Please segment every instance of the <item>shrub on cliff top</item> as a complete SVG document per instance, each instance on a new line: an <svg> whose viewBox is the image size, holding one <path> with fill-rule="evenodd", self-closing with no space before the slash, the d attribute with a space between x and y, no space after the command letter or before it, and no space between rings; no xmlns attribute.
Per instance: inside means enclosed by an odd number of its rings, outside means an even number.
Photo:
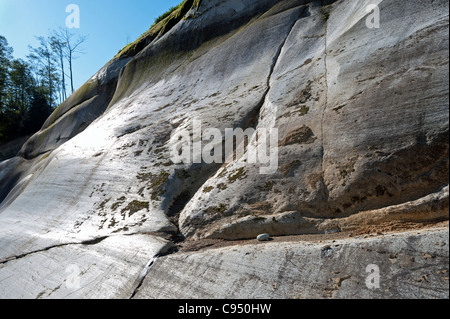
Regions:
<svg viewBox="0 0 450 319"><path fill-rule="evenodd" d="M123 58L130 57L134 56L142 50L151 42L156 38L165 34L166 33L181 20L190 9L195 8L197 9L200 6L201 0L184 0L182 3L175 7L173 7L156 19L154 23L147 32L143 34L135 41L131 43L126 46L117 54L115 58Z"/></svg>

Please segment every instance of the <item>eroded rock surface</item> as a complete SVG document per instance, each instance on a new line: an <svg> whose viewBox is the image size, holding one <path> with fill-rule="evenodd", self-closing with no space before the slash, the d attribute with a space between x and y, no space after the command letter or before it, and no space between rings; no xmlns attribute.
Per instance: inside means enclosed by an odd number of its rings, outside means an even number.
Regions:
<svg viewBox="0 0 450 319"><path fill-rule="evenodd" d="M182 253L160 258L152 265L151 276L147 276L134 298L188 298L201 299L206 298L297 299L347 298L378 299L401 298L447 298L449 293L448 284L448 229L431 231L390 235L381 238L351 239L337 240L329 245L316 242L293 242L239 246L234 246L191 253ZM374 280L374 269L379 276Z"/></svg>
<svg viewBox="0 0 450 319"><path fill-rule="evenodd" d="M17 157L0 163L0 261L4 261L0 274L14 274L1 284L0 297L24 296L17 292L30 282L20 281L16 290L8 286L17 277L29 278L32 268L21 265L21 260L34 264L45 258L61 259L87 251L104 253L122 266L130 261L129 252L115 239L126 238L129 249L143 255L135 269L161 252L159 248L143 247L161 236L202 240L208 238L233 240L254 238L263 232L274 236L347 231L363 225L374 226L391 222L429 223L448 219L448 18L448 2L431 0L408 2L393 0L363 1L253 0L204 0L185 2L186 14L166 24L157 35L142 39L125 54L114 58L53 113L41 130L26 143ZM202 128L216 128L224 134L226 128L278 129L277 170L269 174L260 174L266 164L251 164L240 158L229 158L226 163L174 163L171 151L178 143L177 134L193 129L195 121L201 121ZM104 294L90 293L87 285L79 296L56 288L63 283L65 267L50 265L32 273L38 284L30 290L29 297L123 297L132 295L136 278L135 274L112 286L112 291ZM389 292L387 296L412 297L440 297L449 293L433 283L428 293L411 290ZM358 253L372 244L355 239L348 247L362 247L337 260L351 267L359 265ZM260 258L274 258L275 251L292 249L306 252L309 248L303 244L281 245L273 243L261 252ZM381 16L380 29L369 29L366 24L368 3L378 5ZM297 290L281 281L272 296L295 297ZM194 263L208 266L219 252L193 254ZM395 236L379 240L376 245L402 247ZM435 252L443 258L435 267L441 267L448 254L448 243ZM419 236L423 242L432 241L442 233L424 232ZM110 273L96 268L99 283L108 282ZM53 284L42 283L48 271L57 271ZM142 296L158 296L158 291L143 287ZM97 261L95 256L81 260L82 268ZM79 245L100 238L108 238L100 243L85 247ZM249 138L250 145L261 145L261 140L254 135ZM216 289L206 296L227 296ZM279 263L288 262L288 255L279 255ZM258 297L250 294L244 289L240 297ZM232 271L233 266L226 264L220 271ZM413 264L396 264L407 271ZM153 278L153 268L145 277L148 282ZM332 291L331 297L350 296ZM101 267L108 267L107 259Z"/></svg>

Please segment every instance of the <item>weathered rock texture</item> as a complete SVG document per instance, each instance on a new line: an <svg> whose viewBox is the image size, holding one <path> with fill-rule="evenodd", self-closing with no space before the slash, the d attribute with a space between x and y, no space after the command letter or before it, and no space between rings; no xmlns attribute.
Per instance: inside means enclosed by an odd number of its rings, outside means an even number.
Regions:
<svg viewBox="0 0 450 319"><path fill-rule="evenodd" d="M197 266L182 265L183 254L170 256L149 268L148 260L168 249L169 242L154 244L163 233L198 240L213 238L232 240L254 238L263 232L275 236L347 231L365 226L376 227L389 223L428 223L448 219L448 51L449 4L442 0L407 1L391 0L364 1L252 0L186 0L183 7L115 57L51 115L40 132L30 138L16 157L0 163L0 279L0 297L121 297L133 295L140 279L138 267L149 270L138 296L169 297L167 289L191 280ZM413 258L441 240L444 232L425 231L419 235L398 235L370 241L356 239L344 244L332 266L354 278L337 282L338 290L322 279L313 288L314 268L305 275L289 263L292 253L299 258L311 251L310 260L315 266L325 262L315 247L302 244L270 244L259 252L252 247L237 247L236 255L228 249L188 254L194 265L213 268L220 273L199 292L180 296L226 297L226 275L238 267L245 269L232 278L245 282L247 276L275 276L268 267L256 268L247 259L240 267L232 262L219 263L249 251L259 259L284 267L273 291L261 287L269 281L256 281L255 287L266 297L321 297L326 289L329 297L366 297L354 273L362 264L380 254L366 252L374 244L377 252L390 249L403 257L403 237L419 242ZM246 163L241 157L223 164L173 163L169 151L178 143L177 134L193 127L193 120L201 120L203 128L279 129L279 169L273 174L260 174L262 165ZM392 289L379 292L385 297L436 297L449 296L440 279L419 290L397 279ZM74 294L61 288L67 278L65 259L80 266L86 277L95 276L97 283L109 291L93 292L91 283ZM434 271L448 270L448 243L435 248L435 257L425 263ZM366 27L368 3L378 5L382 18L379 30ZM414 265L403 261L396 263L390 276L419 275ZM177 280L169 283L165 263L176 263ZM258 297L249 284L233 296ZM290 285L292 276L299 276L299 286ZM45 265L41 263L48 258L62 262ZM127 272L118 282L110 278ZM251 135L249 143L263 143ZM148 284L154 279L158 286Z"/></svg>
<svg viewBox="0 0 450 319"><path fill-rule="evenodd" d="M331 298L373 298L378 299L401 298L448 298L448 229L424 232L391 235L380 238L338 240L329 245L317 243L295 242L273 243L222 248L193 253L181 253L157 259L151 269L151 276L147 276L135 295L136 298L240 298L264 299ZM379 286L377 281L372 281L373 269L379 274Z"/></svg>
<svg viewBox="0 0 450 319"><path fill-rule="evenodd" d="M0 146L0 161L5 161L3 160L9 159L16 156L16 155L19 151L23 145L30 137L31 136L24 136L26 137L21 137L4 144Z"/></svg>

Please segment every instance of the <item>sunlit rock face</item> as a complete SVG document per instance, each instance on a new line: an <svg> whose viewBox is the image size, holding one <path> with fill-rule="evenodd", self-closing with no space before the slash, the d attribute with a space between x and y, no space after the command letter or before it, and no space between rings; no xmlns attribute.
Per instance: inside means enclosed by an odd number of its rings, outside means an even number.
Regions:
<svg viewBox="0 0 450 319"><path fill-rule="evenodd" d="M252 239L263 232L274 236L338 232L386 223L409 222L419 223L448 219L448 3L444 1L400 1L204 0L195 5L166 32L160 34L132 57L116 56L50 116L40 132L31 137L16 157L0 163L0 281L12 274L26 278L42 278L56 272L52 285L38 279L39 286L26 290L0 286L0 297L133 297L150 259L168 251L173 247L166 234L189 240L220 239ZM214 129L225 139L227 128L277 133L276 146L255 133L248 137L247 152L240 153L238 144L215 163L199 159L194 144L202 150L211 142L206 129ZM95 264L99 283L107 283L116 273L127 271L131 258L129 248L139 253L128 276L110 285L112 291L104 294L91 294L85 290L55 289L67 281L66 267L75 264L87 272L90 264ZM274 155L269 162L249 160L249 147L271 146ZM187 135L193 155L190 161L178 162L177 157L181 151L179 137ZM378 28L374 11L366 10L369 4L377 5L380 16ZM60 267L39 262L46 257L61 261ZM193 257L197 263L212 257L207 253ZM147 287L141 295L154 297L159 294ZM38 263L36 273L20 262ZM216 150L225 148L225 142L219 137ZM68 265L61 263L69 255L74 256ZM202 130L199 136L195 131L200 122ZM448 243L442 247L448 259ZM153 278L148 272L144 285ZM126 238L126 249L119 239ZM111 256L102 260L97 254ZM429 244L424 233L421 240ZM335 296L345 297L345 291Z"/></svg>

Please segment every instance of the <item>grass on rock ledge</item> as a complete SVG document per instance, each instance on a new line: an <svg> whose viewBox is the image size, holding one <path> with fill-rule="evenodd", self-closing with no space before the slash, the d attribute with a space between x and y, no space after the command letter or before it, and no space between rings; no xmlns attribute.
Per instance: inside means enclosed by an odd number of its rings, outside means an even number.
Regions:
<svg viewBox="0 0 450 319"><path fill-rule="evenodd" d="M173 7L156 19L154 24L150 28L148 31L143 34L134 42L129 44L122 49L115 57L116 59L122 58L126 58L134 56L141 51L150 43L155 39L165 34L174 26L185 16L187 12L194 8L196 9L200 6L201 0L185 0L177 6Z"/></svg>

